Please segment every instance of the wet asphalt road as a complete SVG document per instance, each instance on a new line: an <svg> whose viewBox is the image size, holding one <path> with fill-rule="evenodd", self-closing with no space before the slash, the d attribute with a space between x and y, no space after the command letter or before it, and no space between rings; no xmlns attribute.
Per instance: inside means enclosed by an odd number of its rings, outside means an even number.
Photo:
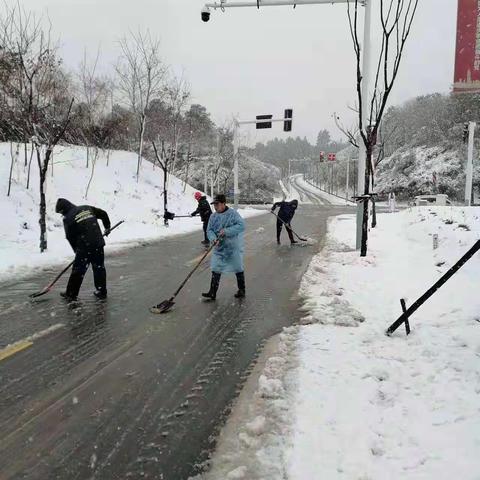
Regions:
<svg viewBox="0 0 480 480"><path fill-rule="evenodd" d="M82 289L80 303L68 307L57 295L65 287L66 277L52 293L33 301L28 300L28 294L44 286L59 269L52 269L24 281L0 285L0 479L69 479L153 479L182 480L198 472L214 444L215 434L265 339L299 319L297 292L300 280L312 256L318 251L325 233L327 216L352 211L339 206L300 206L293 223L299 233L320 240L316 246L290 247L283 231L284 245L277 247L274 236L275 217L267 214L248 219L245 240L247 298L240 301L232 298L236 288L235 276L223 276L216 303L202 303L200 293L208 289L210 276L208 264L194 275L178 298L174 310L164 315L149 314L148 307L170 296L202 253L200 232L171 238L121 252L107 258L109 297L106 302L95 301L91 295L93 284L89 271ZM4 347L18 341L15 348L3 359Z"/></svg>

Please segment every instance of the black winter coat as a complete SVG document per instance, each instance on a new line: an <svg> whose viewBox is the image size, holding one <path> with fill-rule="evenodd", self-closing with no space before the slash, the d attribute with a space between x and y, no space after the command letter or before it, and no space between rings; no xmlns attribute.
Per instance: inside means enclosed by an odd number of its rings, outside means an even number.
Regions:
<svg viewBox="0 0 480 480"><path fill-rule="evenodd" d="M208 222L209 219L212 212L206 196L202 196L199 201L197 209L193 212L190 214L193 216L200 214L200 215L202 222Z"/></svg>
<svg viewBox="0 0 480 480"><path fill-rule="evenodd" d="M272 207L272 213L278 206L279 208L278 217L286 223L289 223L292 219L298 206L298 201L296 200L289 201L291 202L283 201L274 203Z"/></svg>
<svg viewBox="0 0 480 480"><path fill-rule="evenodd" d="M82 249L95 249L103 247L105 243L102 233L98 224L97 219L101 220L106 230L109 230L111 225L108 215L104 210L87 205L77 206L65 199L58 199L56 206L56 212L62 214L66 237L74 251Z"/></svg>

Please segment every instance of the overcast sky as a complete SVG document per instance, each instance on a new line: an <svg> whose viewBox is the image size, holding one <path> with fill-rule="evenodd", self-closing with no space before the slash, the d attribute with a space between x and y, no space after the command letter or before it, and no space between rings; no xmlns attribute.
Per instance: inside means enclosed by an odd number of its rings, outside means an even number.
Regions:
<svg viewBox="0 0 480 480"><path fill-rule="evenodd" d="M206 105L216 123L221 123L235 115L242 120L252 119L257 114L282 115L284 108L294 108L293 135L305 136L314 143L318 129L328 128L335 139L341 137L332 120L333 111L352 119L348 106L355 103L355 65L345 5L328 5L285 7L246 8L212 12L210 23L200 21L200 10L205 2L197 0L21 0L21 4L33 11L48 13L56 35L61 38L62 54L67 67L77 68L85 48L94 56L100 44L103 69L108 72L119 53L117 39L131 30L146 29L161 39L164 60L178 72L184 72L191 86L194 102ZM396 104L418 95L434 92L449 92L453 79L453 72L457 0L420 0L418 11L390 104ZM253 142L278 136L286 137L279 123L272 130L256 131L250 127L245 129L246 140ZM380 0L374 0L373 24L378 26L378 7Z"/></svg>

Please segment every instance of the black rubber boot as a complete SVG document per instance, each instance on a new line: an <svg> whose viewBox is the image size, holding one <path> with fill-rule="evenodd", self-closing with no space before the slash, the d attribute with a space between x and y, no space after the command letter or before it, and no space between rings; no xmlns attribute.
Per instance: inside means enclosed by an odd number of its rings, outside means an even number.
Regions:
<svg viewBox="0 0 480 480"><path fill-rule="evenodd" d="M95 290L93 293L93 294L97 299L101 300L105 300L107 297L107 291L105 290Z"/></svg>
<svg viewBox="0 0 480 480"><path fill-rule="evenodd" d="M212 272L211 284L209 292L203 293L202 292L202 297L203 297L210 300L215 300L216 298L216 294L218 290L221 276L221 274L216 272Z"/></svg>
<svg viewBox="0 0 480 480"><path fill-rule="evenodd" d="M61 292L60 295L63 299L67 301L68 303L76 301L77 299L76 297L72 297L66 292Z"/></svg>
<svg viewBox="0 0 480 480"><path fill-rule="evenodd" d="M246 296L245 289L245 279L244 272L238 272L240 273L236 273L238 289L237 293L235 294L235 298L243 298Z"/></svg>

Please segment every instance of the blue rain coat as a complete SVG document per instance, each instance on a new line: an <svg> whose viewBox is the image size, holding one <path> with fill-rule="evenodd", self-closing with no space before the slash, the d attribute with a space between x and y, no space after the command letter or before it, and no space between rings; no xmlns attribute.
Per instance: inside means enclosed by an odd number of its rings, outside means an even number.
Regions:
<svg viewBox="0 0 480 480"><path fill-rule="evenodd" d="M221 230L224 229L225 235L220 242L213 250L211 260L211 271L219 273L236 273L244 271L243 258L244 249L243 242L243 233L245 229L245 222L237 211L232 208L229 208L222 213L213 213L210 217L207 230L207 235L210 241L216 241Z"/></svg>

